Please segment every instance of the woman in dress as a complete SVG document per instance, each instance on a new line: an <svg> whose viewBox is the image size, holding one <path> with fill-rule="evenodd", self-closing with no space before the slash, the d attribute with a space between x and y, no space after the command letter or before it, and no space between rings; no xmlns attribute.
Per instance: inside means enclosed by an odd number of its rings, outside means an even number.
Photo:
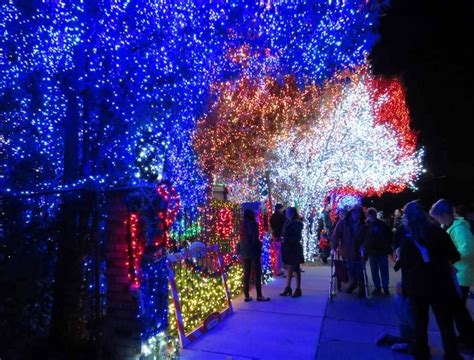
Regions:
<svg viewBox="0 0 474 360"><path fill-rule="evenodd" d="M301 287L301 271L300 264L304 263L303 247L301 243L302 237L302 233L304 225L298 212L295 207L289 207L286 211L286 217L287 219L283 231L282 257L286 270L286 286L284 290L280 295L283 296L291 296L295 298L302 296ZM296 279L296 289L292 293L291 284L293 273Z"/></svg>

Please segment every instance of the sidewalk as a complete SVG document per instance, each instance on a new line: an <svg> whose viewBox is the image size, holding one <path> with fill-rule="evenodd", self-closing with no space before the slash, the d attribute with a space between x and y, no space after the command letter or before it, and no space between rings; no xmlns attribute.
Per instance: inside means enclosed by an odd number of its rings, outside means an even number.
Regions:
<svg viewBox="0 0 474 360"><path fill-rule="evenodd" d="M363 360L390 359L414 359L406 354L392 352L388 347L375 347L375 341L382 333L387 332L394 335L399 335L398 322L393 307L393 296L395 292L394 286L400 279L401 273L390 270L391 297L378 296L369 300L368 304L363 300L358 299L353 296L338 292L334 302L327 307L322 330L316 359L321 360L341 359L348 360L365 359ZM434 316L430 313L429 332L429 341L433 360L443 360L443 349L440 334ZM367 268L371 290L373 288L369 264ZM474 301L469 299L468 304L472 314ZM463 354L466 359L473 359L473 355Z"/></svg>
<svg viewBox="0 0 474 360"><path fill-rule="evenodd" d="M385 332L395 335L399 334L398 322L392 304L395 284L400 278L400 273L390 272L390 290L393 296L380 296L374 297L367 302L352 295L348 295L343 292L338 292L333 302L327 308L316 359L342 359L346 360L359 359L369 360L374 359L412 359L407 355L392 352L389 348L375 346L375 341L379 335ZM369 284L373 285L370 276L370 268L367 263L367 268L369 279ZM439 349L432 349L433 355L439 355ZM435 345L439 348L440 340L435 338ZM430 328L434 329L434 323L430 320ZM431 332L430 341L433 346L433 337Z"/></svg>
<svg viewBox="0 0 474 360"><path fill-rule="evenodd" d="M315 360L320 332L327 303L329 278L329 267L310 267L306 266L303 275L302 289L303 297L294 299L289 297L282 297L278 294L283 290L285 278L277 278L263 289L264 295L271 297L271 302L262 302L252 301L246 304L241 297L234 301L234 314L182 351L182 359L190 360L201 359L211 360L218 359L226 360L255 359L281 360L285 359L306 360ZM255 299L255 292L250 295Z"/></svg>
<svg viewBox="0 0 474 360"><path fill-rule="evenodd" d="M379 335L385 332L398 335L397 321L392 305L393 297L375 297L367 303L353 295L338 292L333 303L328 304L329 266L305 266L303 276L303 297L296 299L277 296L284 287L284 279L278 278L264 288L264 295L269 296L273 299L267 303L252 302L244 303L241 297L234 301L234 314L182 351L182 360L218 360L263 359L274 360L285 359L340 360L410 359L413 357L392 352L389 348L375 346L375 341ZM430 344L434 360L442 359L442 347L439 331L432 315L429 327ZM395 293L394 287L401 274L391 271L391 293ZM468 300L472 313L474 300ZM466 355L464 359L473 359L472 355ZM369 266L367 265L371 285Z"/></svg>

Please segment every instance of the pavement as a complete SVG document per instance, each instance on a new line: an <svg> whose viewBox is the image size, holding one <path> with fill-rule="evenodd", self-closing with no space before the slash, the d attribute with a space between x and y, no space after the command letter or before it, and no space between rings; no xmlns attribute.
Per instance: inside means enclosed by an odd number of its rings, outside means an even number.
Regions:
<svg viewBox="0 0 474 360"><path fill-rule="evenodd" d="M181 359L190 360L229 360L252 359L272 360L289 359L333 360L372 359L412 359L407 355L393 352L388 348L375 346L375 341L379 335L385 332L398 336L398 322L392 304L393 296L377 296L367 301L339 291L332 303L328 303L329 276L330 270L328 266L303 266L302 288L303 296L296 299L278 296L284 287L284 278L278 278L263 288L264 295L271 297L271 302L243 302L242 296L234 300L234 313L208 332L181 351ZM433 359L442 359L442 348L440 334L432 316L429 327L430 342ZM395 293L394 287L399 278L399 273L391 272L391 292ZM469 299L469 307L474 311L474 301ZM472 355L466 355L464 359L474 359ZM369 273L369 283L372 284Z"/></svg>

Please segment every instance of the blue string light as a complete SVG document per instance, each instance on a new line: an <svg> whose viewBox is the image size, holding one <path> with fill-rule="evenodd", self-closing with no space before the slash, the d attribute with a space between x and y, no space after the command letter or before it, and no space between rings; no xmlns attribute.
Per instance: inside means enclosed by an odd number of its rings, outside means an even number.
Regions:
<svg viewBox="0 0 474 360"><path fill-rule="evenodd" d="M139 316L142 325L141 338L145 341L153 337L159 333L166 330L168 326L168 272L166 257L156 261L145 259L142 262L140 274L139 303Z"/></svg>
<svg viewBox="0 0 474 360"><path fill-rule="evenodd" d="M271 237L268 232L263 236L262 251L262 267L263 283L268 283L272 280L273 276L273 272L271 264L271 256L270 258L271 253L270 249L271 245L270 241Z"/></svg>

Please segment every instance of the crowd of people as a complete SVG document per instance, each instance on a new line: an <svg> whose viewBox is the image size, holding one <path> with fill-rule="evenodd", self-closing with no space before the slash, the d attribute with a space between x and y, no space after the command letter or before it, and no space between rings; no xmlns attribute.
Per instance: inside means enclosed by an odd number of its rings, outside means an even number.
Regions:
<svg viewBox="0 0 474 360"><path fill-rule="evenodd" d="M397 210L390 225L376 209L370 208L364 213L363 207L355 206L341 216L331 236L331 246L333 254L339 253L346 262L349 278L349 283L345 291L351 293L358 287L360 297L364 295L365 284L362 270L368 258L374 287L373 295L383 294L389 295L389 256L394 259L396 271L401 270L403 280L397 286L396 311L400 321L400 336L384 336L378 341L378 345L393 345L393 349L410 352L417 359L427 359L431 357L428 342L428 331L429 309L433 311L440 330L446 359L463 359L459 352L458 344L471 349L474 345L474 327L470 313L466 306L470 286L474 285L474 239L469 222L457 214L453 206L446 200L439 200L432 207L428 215L417 201L408 203L403 210Z"/></svg>
<svg viewBox="0 0 474 360"><path fill-rule="evenodd" d="M417 360L431 358L428 340L428 321L430 308L434 314L440 331L446 359L463 359L459 352L459 346L474 348L474 324L466 305L470 288L474 283L474 240L472 223L474 219L473 212L462 208L455 210L448 200L438 200L432 207L428 215L417 201L410 202L401 210L396 210L392 218L386 219L383 213L373 208L365 209L359 205L339 210L335 219L331 222L330 209L325 207L319 219L310 218L316 225L318 239L324 239L324 249L320 245L321 258L324 262L329 256L342 258L349 280L344 292L351 293L357 289L360 297L366 296L366 277L362 274L368 260L373 282L372 295L390 296L389 259L393 260L395 272L401 270L401 282L396 284L395 308L400 322L400 336L384 335L378 341L378 345L391 345L394 350L411 352ZM277 204L270 219L273 252L276 256L274 272L276 276L286 276L286 285L280 296L302 297L301 284L301 265L304 261L302 239L304 223L296 208L290 207L285 210L281 204ZM245 301L250 301L249 287L251 269L255 274L255 280L258 302L271 300L261 294L261 243L258 236L258 227L253 210L245 210L240 229L240 254L243 260ZM293 276L295 280L295 291L291 287Z"/></svg>

